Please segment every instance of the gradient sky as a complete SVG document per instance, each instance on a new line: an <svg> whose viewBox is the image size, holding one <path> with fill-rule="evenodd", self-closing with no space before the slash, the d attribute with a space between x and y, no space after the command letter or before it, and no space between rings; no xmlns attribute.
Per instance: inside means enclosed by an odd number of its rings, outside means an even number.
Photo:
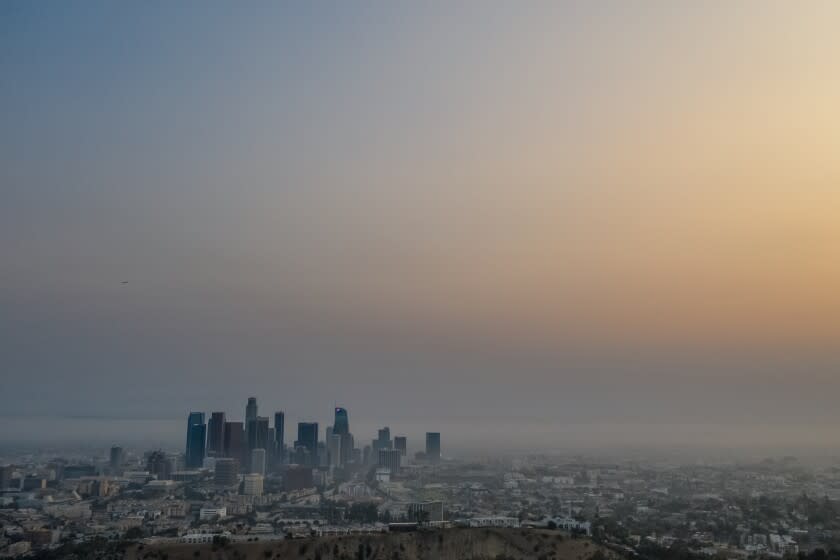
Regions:
<svg viewBox="0 0 840 560"><path fill-rule="evenodd" d="M7 416L67 415L181 419L189 408L243 414L246 396L257 395L267 409L285 408L291 419L328 419L334 402L347 406L356 425L463 426L463 438L494 425L539 425L544 433L567 433L570 425L624 427L619 431L599 428L602 440L692 442L698 425L713 425L704 438L833 445L840 387L840 10L838 2L650 2L229 3L217 2L1 2L0 10L0 411Z"/></svg>

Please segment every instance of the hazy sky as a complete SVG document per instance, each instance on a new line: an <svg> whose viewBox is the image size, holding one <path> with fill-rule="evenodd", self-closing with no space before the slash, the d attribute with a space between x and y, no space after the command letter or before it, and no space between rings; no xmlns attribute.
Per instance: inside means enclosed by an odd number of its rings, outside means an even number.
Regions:
<svg viewBox="0 0 840 560"><path fill-rule="evenodd" d="M717 425L703 437L831 444L840 418L840 88L840 2L458 2L378 3L51 2L0 2L0 411L7 416L51 414L184 419L188 410L225 410L238 419L249 395L257 395L265 411L284 408L290 420L328 420L334 401L349 408L354 425L399 424L493 434L491 426L542 426L542 434L568 431L568 425L623 425L620 431L600 429L605 441L642 439L692 442L698 425Z"/></svg>

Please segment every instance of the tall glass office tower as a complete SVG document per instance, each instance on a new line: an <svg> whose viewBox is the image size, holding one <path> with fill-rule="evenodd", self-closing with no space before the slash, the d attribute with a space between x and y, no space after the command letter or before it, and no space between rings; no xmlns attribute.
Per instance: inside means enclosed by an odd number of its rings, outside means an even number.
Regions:
<svg viewBox="0 0 840 560"><path fill-rule="evenodd" d="M437 463L440 461L441 453L440 432L426 432L426 456L427 460L433 463Z"/></svg>
<svg viewBox="0 0 840 560"><path fill-rule="evenodd" d="M345 466L348 462L352 460L352 456L354 444L353 438L349 430L349 416L347 410L340 407L335 407L335 417L333 429L333 435L340 435L340 457L337 463L341 466Z"/></svg>
<svg viewBox="0 0 840 560"><path fill-rule="evenodd" d="M276 451L277 455L281 462L283 462L285 453L285 417L283 411L277 411L274 416L274 422Z"/></svg>
<svg viewBox="0 0 840 560"><path fill-rule="evenodd" d="M246 445L244 431L244 426L242 422L226 422L224 428L224 456L230 458L236 459L242 467L244 466L245 452Z"/></svg>
<svg viewBox="0 0 840 560"><path fill-rule="evenodd" d="M349 434L349 418L346 409L339 407L335 408L335 417L333 429L333 434L338 435Z"/></svg>
<svg viewBox="0 0 840 560"><path fill-rule="evenodd" d="M261 449L268 449L269 445L268 437L269 431L269 417L257 417L257 418L249 422L247 426L247 440L249 450L260 448Z"/></svg>
<svg viewBox="0 0 840 560"><path fill-rule="evenodd" d="M256 420L257 416L257 404L256 397L249 397L247 402L245 418L245 422L246 428L249 421Z"/></svg>
<svg viewBox="0 0 840 560"><path fill-rule="evenodd" d="M308 452L310 465L318 465L318 423L300 422L298 425L298 437L295 446L305 448Z"/></svg>
<svg viewBox="0 0 840 560"><path fill-rule="evenodd" d="M206 431L205 416L203 412L191 412L188 417L186 451L186 468L201 468L205 456L206 436Z"/></svg>
<svg viewBox="0 0 840 560"><path fill-rule="evenodd" d="M223 456L224 442L224 425L226 420L226 416L224 412L212 412L207 427L207 454L218 457Z"/></svg>

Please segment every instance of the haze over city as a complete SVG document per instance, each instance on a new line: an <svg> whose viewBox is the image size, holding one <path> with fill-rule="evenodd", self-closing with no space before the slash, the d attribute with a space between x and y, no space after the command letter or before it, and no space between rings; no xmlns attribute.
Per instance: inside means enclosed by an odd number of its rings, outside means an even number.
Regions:
<svg viewBox="0 0 840 560"><path fill-rule="evenodd" d="M837 450L840 318L840 37L840 4L833 2L717 2L250 3L243 7L217 2L7 2L0 8L0 444L131 441L182 446L184 418L189 410L226 410L238 418L249 395L293 419L329 422L336 404L350 410L357 435L389 423L418 443L424 431L442 431L448 451L647 447Z"/></svg>

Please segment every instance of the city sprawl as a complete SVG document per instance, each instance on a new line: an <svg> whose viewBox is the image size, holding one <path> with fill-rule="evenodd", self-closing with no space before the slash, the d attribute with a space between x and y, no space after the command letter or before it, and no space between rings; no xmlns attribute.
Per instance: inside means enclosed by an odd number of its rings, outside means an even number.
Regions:
<svg viewBox="0 0 840 560"><path fill-rule="evenodd" d="M697 461L670 456L545 454L469 456L447 448L440 432L426 432L425 441L413 442L383 426L371 441L353 437L347 409L336 407L333 422L322 434L316 422L298 422L294 440L287 443L284 412L260 417L255 397L248 400L243 421L228 421L225 412L188 414L184 451L128 449L117 444L100 452L71 453L8 451L0 470L0 550L3 556L39 555L90 542L188 543L250 542L392 532L441 531L465 526L557 531L575 538L589 538L618 554L648 558L706 557L727 558L780 558L822 554L840 544L840 469L829 461L807 462L790 455L752 460Z"/></svg>

